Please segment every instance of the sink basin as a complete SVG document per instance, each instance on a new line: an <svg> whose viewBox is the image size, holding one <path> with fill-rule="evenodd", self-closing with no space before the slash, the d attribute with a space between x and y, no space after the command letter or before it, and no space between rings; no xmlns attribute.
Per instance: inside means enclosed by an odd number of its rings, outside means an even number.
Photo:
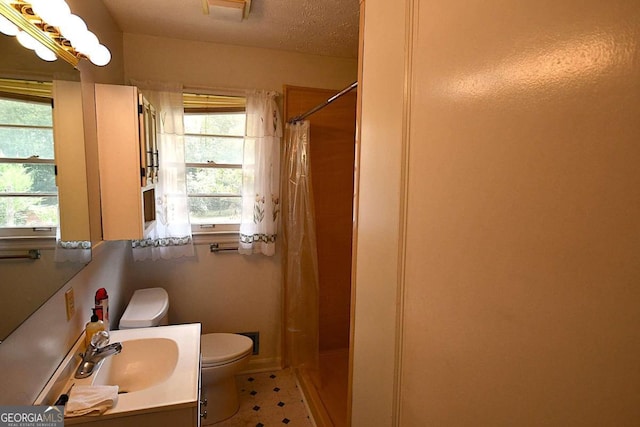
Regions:
<svg viewBox="0 0 640 427"><path fill-rule="evenodd" d="M51 405L64 392L70 389L71 385L118 385L120 394L115 405L99 416L65 417L64 426L117 427L152 425L196 426L199 418L200 336L200 323L111 331L110 343L121 342L122 352L106 358L91 376L79 380L73 377L80 360L78 354L84 350L84 337L79 338L34 403L38 405Z"/></svg>
<svg viewBox="0 0 640 427"><path fill-rule="evenodd" d="M174 371L178 360L178 347L175 341L165 338L143 338L130 340L122 343L123 347L121 353L106 358L94 376L93 385L118 385L120 394L135 392L158 385L168 379Z"/></svg>

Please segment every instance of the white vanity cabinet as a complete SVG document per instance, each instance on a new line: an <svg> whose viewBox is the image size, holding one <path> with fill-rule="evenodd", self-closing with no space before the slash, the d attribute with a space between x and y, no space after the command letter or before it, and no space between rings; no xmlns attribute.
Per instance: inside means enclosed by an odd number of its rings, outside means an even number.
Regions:
<svg viewBox="0 0 640 427"><path fill-rule="evenodd" d="M157 126L155 109L142 95L136 87L117 85L95 84L96 119L98 147L103 240L123 240L144 239L155 220L155 188L158 173Z"/></svg>
<svg viewBox="0 0 640 427"><path fill-rule="evenodd" d="M126 415L111 418L106 416L100 417L94 417L71 418L65 418L64 422L65 426L88 427L158 427L165 426L188 427L200 427L197 417L197 410L195 406L182 408L157 410L153 412L144 412L136 414Z"/></svg>

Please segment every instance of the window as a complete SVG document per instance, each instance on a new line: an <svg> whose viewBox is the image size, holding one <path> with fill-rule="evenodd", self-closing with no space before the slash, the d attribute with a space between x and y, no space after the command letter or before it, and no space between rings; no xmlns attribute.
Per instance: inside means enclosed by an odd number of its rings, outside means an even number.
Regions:
<svg viewBox="0 0 640 427"><path fill-rule="evenodd" d="M27 235L40 234L40 228L51 228L51 235L58 224L58 201L55 177L53 128L53 117L50 97L39 97L16 93L18 90L7 91L6 81L2 81L2 90L0 94L0 235ZM38 84L30 81L30 85Z"/></svg>
<svg viewBox="0 0 640 427"><path fill-rule="evenodd" d="M184 116L186 179L190 219L193 232L224 232L237 231L241 220L242 192L242 169L245 123L245 98L235 97L185 94L185 112Z"/></svg>

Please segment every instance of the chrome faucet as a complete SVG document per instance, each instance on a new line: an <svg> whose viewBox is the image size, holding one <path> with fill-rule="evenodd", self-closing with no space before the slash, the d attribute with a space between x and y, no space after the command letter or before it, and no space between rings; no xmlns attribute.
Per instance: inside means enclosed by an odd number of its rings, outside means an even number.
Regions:
<svg viewBox="0 0 640 427"><path fill-rule="evenodd" d="M89 377L93 373L96 368L106 357L120 353L122 349L121 343L116 343L108 344L109 340L109 333L106 331L100 331L93 335L89 346L82 356L82 361L78 367L75 374L75 378L79 379Z"/></svg>

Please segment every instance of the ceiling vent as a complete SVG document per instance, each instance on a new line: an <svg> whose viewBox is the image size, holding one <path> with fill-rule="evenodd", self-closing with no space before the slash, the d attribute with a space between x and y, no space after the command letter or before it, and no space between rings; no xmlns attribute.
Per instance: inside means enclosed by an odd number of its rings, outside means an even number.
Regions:
<svg viewBox="0 0 640 427"><path fill-rule="evenodd" d="M221 19L231 21L241 21L247 18L250 12L251 0L202 0L203 9L203 13L217 19Z"/></svg>

